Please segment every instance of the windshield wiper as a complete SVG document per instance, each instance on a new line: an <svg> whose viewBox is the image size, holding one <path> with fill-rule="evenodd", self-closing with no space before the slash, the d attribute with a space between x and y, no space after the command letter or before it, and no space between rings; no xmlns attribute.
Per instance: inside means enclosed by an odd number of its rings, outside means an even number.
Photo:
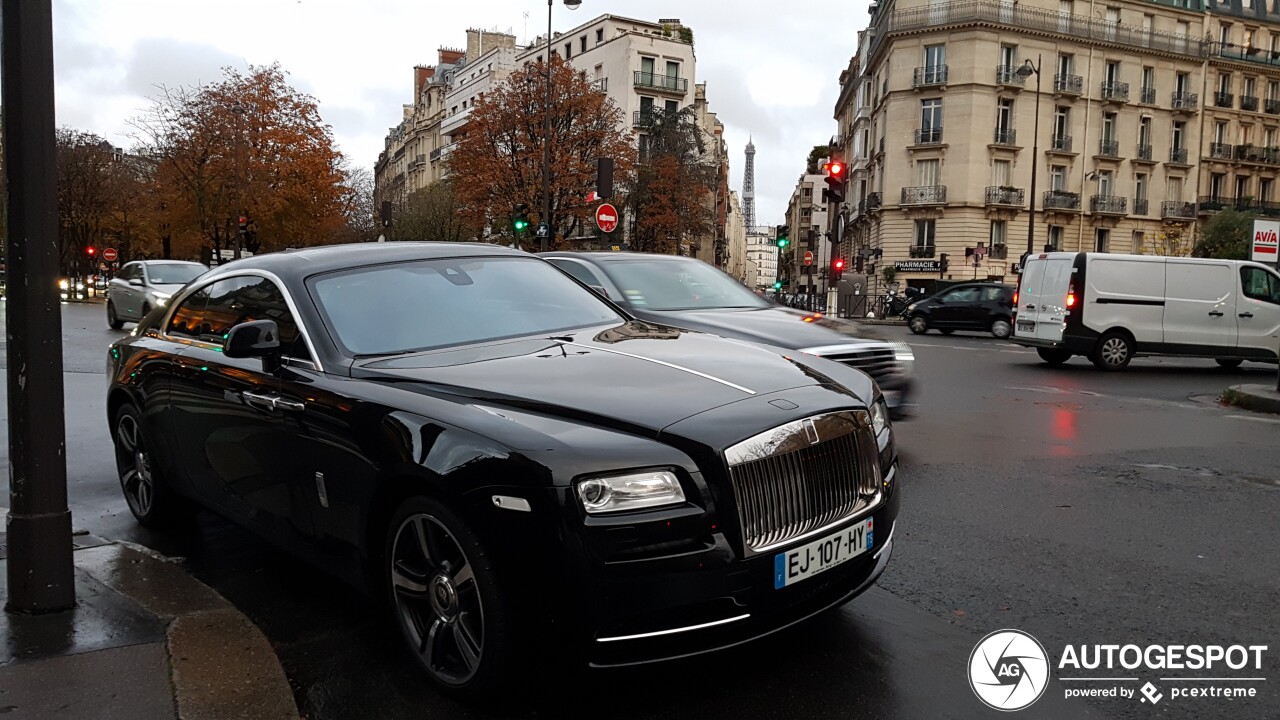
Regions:
<svg viewBox="0 0 1280 720"><path fill-rule="evenodd" d="M426 351L429 348L420 348L418 349L413 349L389 351L374 353L362 353L353 355L354 360L374 359L414 354Z"/></svg>

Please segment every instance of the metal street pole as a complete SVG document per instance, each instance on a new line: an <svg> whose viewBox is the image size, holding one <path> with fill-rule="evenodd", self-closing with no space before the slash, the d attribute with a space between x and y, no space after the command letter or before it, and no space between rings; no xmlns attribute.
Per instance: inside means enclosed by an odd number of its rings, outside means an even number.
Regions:
<svg viewBox="0 0 1280 720"><path fill-rule="evenodd" d="M10 511L7 520L9 612L44 613L69 609L75 605L70 514L67 504L63 370L59 293L57 283L59 264L54 130L55 126L52 21L51 0L2 0L2 93L5 165L8 174L9 220L7 243L7 332Z"/></svg>
<svg viewBox="0 0 1280 720"><path fill-rule="evenodd" d="M542 222L547 224L548 231L541 237L540 250L545 253L549 248L550 237L555 232L551 222L552 198L550 185L552 152L551 147L551 114L552 92L551 56L552 46L552 10L553 0L548 0L548 21L546 63L546 92L544 114L544 147L542 175L543 189L543 205Z"/></svg>
<svg viewBox="0 0 1280 720"><path fill-rule="evenodd" d="M1033 147L1031 169L1030 200L1029 211L1026 255L1023 259L1023 264L1025 264L1026 257L1035 252L1034 244L1035 208L1039 157L1038 152L1038 131L1039 109L1041 89L1041 82L1042 54L1038 54L1037 61L1034 71L1036 76L1036 90L1035 113L1033 128ZM1030 64L1029 58L1025 63Z"/></svg>

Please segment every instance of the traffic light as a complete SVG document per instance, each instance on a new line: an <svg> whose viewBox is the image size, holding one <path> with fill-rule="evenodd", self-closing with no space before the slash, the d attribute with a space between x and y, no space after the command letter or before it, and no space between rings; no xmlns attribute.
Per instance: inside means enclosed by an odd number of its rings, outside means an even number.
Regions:
<svg viewBox="0 0 1280 720"><path fill-rule="evenodd" d="M785 225L777 225L776 242L778 249L785 249L790 244L789 235L789 226Z"/></svg>
<svg viewBox="0 0 1280 720"><path fill-rule="evenodd" d="M832 283L836 283L840 281L845 265L845 261L842 257L837 257L832 259L830 271L830 280Z"/></svg>
<svg viewBox="0 0 1280 720"><path fill-rule="evenodd" d="M847 168L844 163L837 161L823 163L823 170L826 175L825 181L828 185L827 195L830 201L838 204L844 201L847 172Z"/></svg>
<svg viewBox="0 0 1280 720"><path fill-rule="evenodd" d="M91 258L96 256L97 252L96 247L92 246L86 246L86 254Z"/></svg>
<svg viewBox="0 0 1280 720"><path fill-rule="evenodd" d="M775 281L774 285L773 283L773 287L776 291L777 290L781 289L783 287L783 283L780 281Z"/></svg>
<svg viewBox="0 0 1280 720"><path fill-rule="evenodd" d="M597 199L610 199L613 195L613 186L614 160L611 158L598 158L597 163L597 174L596 189Z"/></svg>
<svg viewBox="0 0 1280 720"><path fill-rule="evenodd" d="M939 257L940 263L940 272L943 273L947 272L949 264L948 261L949 256L948 253L941 253Z"/></svg>
<svg viewBox="0 0 1280 720"><path fill-rule="evenodd" d="M529 210L529 205L525 204L521 204L515 208L513 215L513 227L516 233L521 233L529 227L529 220L528 216Z"/></svg>
<svg viewBox="0 0 1280 720"><path fill-rule="evenodd" d="M248 217L244 215L240 215L238 219L238 230L241 235L246 234L248 230Z"/></svg>

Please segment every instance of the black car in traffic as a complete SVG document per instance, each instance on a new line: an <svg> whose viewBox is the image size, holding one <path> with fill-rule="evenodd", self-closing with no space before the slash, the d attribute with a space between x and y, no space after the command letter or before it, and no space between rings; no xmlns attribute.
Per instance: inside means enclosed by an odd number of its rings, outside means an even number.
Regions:
<svg viewBox="0 0 1280 720"><path fill-rule="evenodd" d="M697 259L659 254L604 252L552 252L542 254L547 260L643 320L720 335L724 337L776 346L828 358L868 373L880 385L894 420L907 419L912 400L914 356L908 345L881 340L853 323L822 314L785 307L759 296L723 272Z"/></svg>
<svg viewBox="0 0 1280 720"><path fill-rule="evenodd" d="M996 338L1006 339L1011 335L1014 287L1005 284L989 282L977 282L955 285L932 296L915 302L908 306L904 313L908 326L913 333L923 334L934 328L948 335L957 330L989 332Z"/></svg>
<svg viewBox="0 0 1280 720"><path fill-rule="evenodd" d="M636 319L536 256L491 245L463 243L390 243L319 248L263 255L217 267L181 290L109 350L107 407L121 486L132 513L147 526L173 522L196 503L230 518L341 578L373 587L421 668L446 690L490 697L515 688L556 654L602 666L647 662L723 648L767 634L849 600L870 586L889 562L899 499L895 445L884 397L864 373L813 354L791 353Z"/></svg>

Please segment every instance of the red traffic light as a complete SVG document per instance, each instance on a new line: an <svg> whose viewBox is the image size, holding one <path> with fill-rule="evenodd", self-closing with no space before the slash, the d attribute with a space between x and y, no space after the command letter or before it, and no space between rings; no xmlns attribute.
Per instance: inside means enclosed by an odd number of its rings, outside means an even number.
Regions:
<svg viewBox="0 0 1280 720"><path fill-rule="evenodd" d="M823 164L823 171L830 177L838 180L843 178L845 167L841 162L829 162Z"/></svg>
<svg viewBox="0 0 1280 720"><path fill-rule="evenodd" d="M837 258L833 263L833 267L837 270L841 270L844 268L845 262L842 258Z"/></svg>
<svg viewBox="0 0 1280 720"><path fill-rule="evenodd" d="M96 247L88 246L86 250L87 255L92 256L96 255L97 250Z"/></svg>

